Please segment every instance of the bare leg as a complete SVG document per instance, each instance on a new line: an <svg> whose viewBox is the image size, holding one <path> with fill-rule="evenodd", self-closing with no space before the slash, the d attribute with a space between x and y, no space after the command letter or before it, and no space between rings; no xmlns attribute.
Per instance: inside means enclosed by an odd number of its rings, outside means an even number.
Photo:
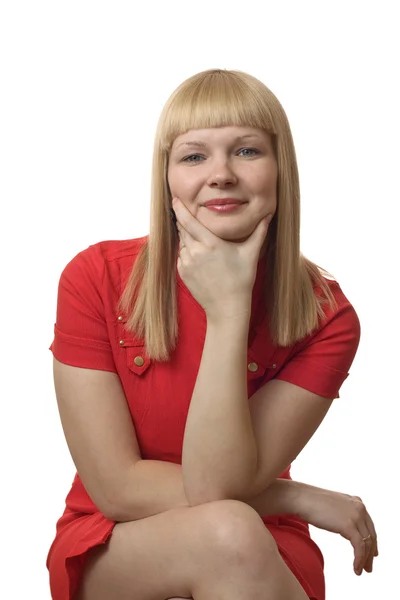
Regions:
<svg viewBox="0 0 400 600"><path fill-rule="evenodd" d="M140 520L116 524L109 542L92 550L88 557L82 583L75 600L164 600L178 597L204 600L309 600L302 587L281 558L274 540L255 511L246 504L233 500L223 500L189 508L175 509Z"/></svg>

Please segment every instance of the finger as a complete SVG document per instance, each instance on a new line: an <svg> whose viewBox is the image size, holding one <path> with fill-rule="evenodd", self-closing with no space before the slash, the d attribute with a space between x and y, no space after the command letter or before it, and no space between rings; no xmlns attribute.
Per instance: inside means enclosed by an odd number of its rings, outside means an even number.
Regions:
<svg viewBox="0 0 400 600"><path fill-rule="evenodd" d="M181 259L183 255L184 254L182 253L187 251L187 247L184 241L179 233L178 232L179 244L178 255L178 259Z"/></svg>
<svg viewBox="0 0 400 600"><path fill-rule="evenodd" d="M178 253L181 254L182 250L190 249L192 247L193 241L191 238L189 233L187 232L177 224L178 232L179 245L179 249Z"/></svg>
<svg viewBox="0 0 400 600"><path fill-rule="evenodd" d="M267 216L260 221L250 237L246 241L242 243L242 246L246 245L247 246L253 246L256 251L259 252L268 232L269 226L272 219L272 213Z"/></svg>
<svg viewBox="0 0 400 600"><path fill-rule="evenodd" d="M366 524L368 529L371 533L371 535L375 542L374 556L378 556L379 555L378 548L378 538L374 524L372 519L367 510L366 513Z"/></svg>
<svg viewBox="0 0 400 600"><path fill-rule="evenodd" d="M372 572L372 563L375 550L375 540L364 522L360 524L358 528L361 539L360 543L364 548L364 560L360 567L362 571L362 569L368 572Z"/></svg>
<svg viewBox="0 0 400 600"><path fill-rule="evenodd" d="M365 543L366 549L365 547L366 556L365 561L363 567L364 570L369 573L372 572L373 568L373 562L375 551L376 546L375 545L375 541L372 537L370 540L366 540Z"/></svg>
<svg viewBox="0 0 400 600"><path fill-rule="evenodd" d="M172 201L173 208L177 218L177 226L180 225L183 232L187 232L195 241L206 243L210 245L214 244L219 238L203 225L200 222L187 208L178 198L174 198Z"/></svg>
<svg viewBox="0 0 400 600"><path fill-rule="evenodd" d="M366 542L368 553L365 563L364 568L365 572L372 572L373 568L373 559L379 555L378 548L377 536L374 524L367 510L365 510L365 525L359 528L361 533L369 531L369 534L362 536L367 537L370 533L371 537L368 541L367 539Z"/></svg>
<svg viewBox="0 0 400 600"><path fill-rule="evenodd" d="M359 531L357 527L353 525L352 529L351 529L346 537L347 537L352 545L354 550L354 556L353 567L354 571L357 575L361 575L365 562L367 556L366 553L366 545L362 538L363 538Z"/></svg>

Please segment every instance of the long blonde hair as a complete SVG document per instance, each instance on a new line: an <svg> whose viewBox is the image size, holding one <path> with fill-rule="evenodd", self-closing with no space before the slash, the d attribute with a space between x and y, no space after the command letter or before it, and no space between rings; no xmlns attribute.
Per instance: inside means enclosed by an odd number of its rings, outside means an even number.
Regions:
<svg viewBox="0 0 400 600"><path fill-rule="evenodd" d="M168 157L173 141L188 130L229 126L247 126L264 129L271 135L278 167L277 210L268 230L266 254L265 293L272 342L278 346L290 346L308 335L318 324L319 319L324 317L323 304L329 303L330 308L336 308L337 304L324 275L329 273L305 257L300 250L300 194L298 170L293 140L287 116L275 95L259 79L240 71L210 69L199 73L184 81L172 94L165 105L160 117L155 137L153 160L149 234L139 251L120 301L119 309L127 316L126 328L143 341L148 358L159 361L168 361L171 353L176 347L178 324L176 273L177 252L179 247L176 229L170 217L172 199L167 180ZM316 296L313 284L317 283L322 293Z"/></svg>

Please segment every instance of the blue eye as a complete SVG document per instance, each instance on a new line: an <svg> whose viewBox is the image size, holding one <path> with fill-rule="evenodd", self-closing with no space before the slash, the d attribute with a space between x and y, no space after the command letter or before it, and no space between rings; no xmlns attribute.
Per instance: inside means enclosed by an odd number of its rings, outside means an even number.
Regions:
<svg viewBox="0 0 400 600"><path fill-rule="evenodd" d="M183 162L191 163L195 163L200 162L196 160L192 160L190 159L199 158L205 158L200 155L196 154L193 154L188 156L183 159ZM245 152L249 152L255 154L259 154L259 150L252 148L244 148L240 150L239 149L239 153ZM246 158L246 156L250 157L253 155L245 155Z"/></svg>
<svg viewBox="0 0 400 600"><path fill-rule="evenodd" d="M202 158L201 157L201 156L196 154L192 154L194 155L191 155L183 159L184 162L198 162L196 161L188 160L194 157Z"/></svg>
<svg viewBox="0 0 400 600"><path fill-rule="evenodd" d="M252 152L258 154L259 154L259 151L257 149L249 148L244 148L239 151L240 152Z"/></svg>

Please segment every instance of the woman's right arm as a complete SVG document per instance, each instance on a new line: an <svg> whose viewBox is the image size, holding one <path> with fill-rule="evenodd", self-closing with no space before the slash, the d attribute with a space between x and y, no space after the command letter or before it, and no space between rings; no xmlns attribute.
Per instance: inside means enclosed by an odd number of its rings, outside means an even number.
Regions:
<svg viewBox="0 0 400 600"><path fill-rule="evenodd" d="M54 383L59 412L64 433L71 456L85 488L91 498L100 511L108 518L118 521L135 520L174 508L188 505L183 487L180 465L160 461L142 460L134 427L119 376L113 372L69 366L53 358Z"/></svg>

